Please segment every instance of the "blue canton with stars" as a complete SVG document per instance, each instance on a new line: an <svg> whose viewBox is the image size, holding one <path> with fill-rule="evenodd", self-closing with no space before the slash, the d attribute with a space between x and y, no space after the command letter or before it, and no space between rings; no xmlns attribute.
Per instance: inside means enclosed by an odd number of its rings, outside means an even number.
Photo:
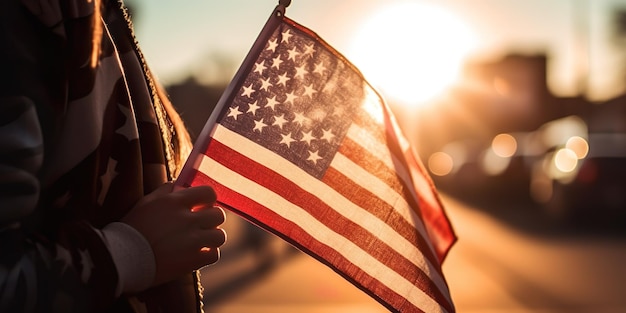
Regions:
<svg viewBox="0 0 626 313"><path fill-rule="evenodd" d="M235 96L230 106L223 113L220 124L278 154L317 178L321 178L329 166L351 123L351 117L363 99L363 84L359 74L340 56L318 41L298 29L284 23L279 26L271 37Z"/></svg>

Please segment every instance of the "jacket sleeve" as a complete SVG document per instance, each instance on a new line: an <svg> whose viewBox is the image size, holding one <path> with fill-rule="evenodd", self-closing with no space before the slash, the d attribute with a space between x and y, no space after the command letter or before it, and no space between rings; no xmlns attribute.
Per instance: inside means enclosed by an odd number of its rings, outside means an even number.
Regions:
<svg viewBox="0 0 626 313"><path fill-rule="evenodd" d="M47 142L42 135L53 130L48 112L62 108L64 90L63 61L55 47L62 47L62 38L56 37L27 11L19 0L0 1L0 130L0 312L68 312L97 311L110 305L119 291L117 271L104 234L84 220L69 218L60 218L53 221L42 220L42 211L49 209L40 205L41 187L38 175L44 161ZM50 4L56 1L42 1Z"/></svg>
<svg viewBox="0 0 626 313"><path fill-rule="evenodd" d="M43 158L42 139L36 113L31 101L24 97L1 97L0 102L0 193L0 300L0 312L22 312L51 310L68 311L75 309L85 309L89 306L106 307L115 297L117 285L117 272L106 244L106 239L100 231L90 226L86 221L71 220L58 225L46 225L46 221L37 221L40 188L36 173L40 166ZM40 228L45 228L53 231L45 231Z"/></svg>

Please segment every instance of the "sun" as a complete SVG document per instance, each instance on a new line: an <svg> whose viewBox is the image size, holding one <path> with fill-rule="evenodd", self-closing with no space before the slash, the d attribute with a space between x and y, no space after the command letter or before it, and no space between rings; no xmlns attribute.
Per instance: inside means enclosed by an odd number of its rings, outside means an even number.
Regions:
<svg viewBox="0 0 626 313"><path fill-rule="evenodd" d="M474 47L474 35L461 19L440 7L413 2L409 2L390 6L370 17L356 35L348 51L349 57L352 61L363 73L367 79L389 99L410 106L418 106L426 103L446 89L457 79L463 62Z"/></svg>

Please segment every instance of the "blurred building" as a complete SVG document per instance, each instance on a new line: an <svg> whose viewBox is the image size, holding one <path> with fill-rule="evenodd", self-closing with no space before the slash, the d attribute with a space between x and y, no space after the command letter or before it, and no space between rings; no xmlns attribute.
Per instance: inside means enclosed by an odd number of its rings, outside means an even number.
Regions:
<svg viewBox="0 0 626 313"><path fill-rule="evenodd" d="M174 106L180 114L188 129L193 140L195 140L200 133L206 121L215 107L226 86L221 86L205 85L200 83L192 76L179 83L165 87Z"/></svg>

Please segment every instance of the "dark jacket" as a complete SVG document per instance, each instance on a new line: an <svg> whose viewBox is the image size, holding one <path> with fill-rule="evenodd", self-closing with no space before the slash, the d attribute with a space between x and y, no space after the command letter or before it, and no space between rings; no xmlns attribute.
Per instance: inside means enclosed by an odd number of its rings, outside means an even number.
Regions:
<svg viewBox="0 0 626 313"><path fill-rule="evenodd" d="M125 260L115 259L113 251L118 244L132 244L113 225L130 210L141 197L175 176L177 162L186 133L173 123L178 118L161 95L136 43L129 18L121 2L104 0L98 8L95 0L2 0L0 4L0 151L0 193L0 312L86 312L109 311L185 312L202 308L198 280L195 272L179 281L141 292L122 293L124 287L117 269Z"/></svg>

